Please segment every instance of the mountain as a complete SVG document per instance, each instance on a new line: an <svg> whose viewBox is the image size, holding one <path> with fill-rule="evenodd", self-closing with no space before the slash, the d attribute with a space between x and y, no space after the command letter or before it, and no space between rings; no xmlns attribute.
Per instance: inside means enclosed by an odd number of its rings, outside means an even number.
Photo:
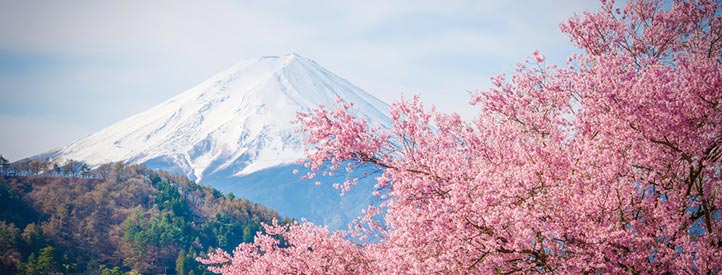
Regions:
<svg viewBox="0 0 722 275"><path fill-rule="evenodd" d="M194 87L156 106L63 147L35 157L55 160L72 159L94 164L117 162L136 163L186 176L199 182L269 206L283 215L298 218L304 217L313 222L328 225L332 228L340 228L360 213L360 207L367 204L372 184L366 184L341 198L338 191L331 188L331 184L342 180L343 175L323 180L320 188L298 180L298 176L291 173L293 169L304 170L294 162L306 156L297 125L292 124L297 112L307 112L319 105L335 106L337 97L354 102L360 116L387 128L391 120L386 116L388 105L342 78L330 72L308 58L293 53L283 56L269 56L243 61Z"/></svg>

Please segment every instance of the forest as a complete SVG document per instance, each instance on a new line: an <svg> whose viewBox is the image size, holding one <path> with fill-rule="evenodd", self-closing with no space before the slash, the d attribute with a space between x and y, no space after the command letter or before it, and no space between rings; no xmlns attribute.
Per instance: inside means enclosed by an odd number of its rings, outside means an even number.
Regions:
<svg viewBox="0 0 722 275"><path fill-rule="evenodd" d="M215 189L197 184L184 177L150 169L143 166L120 163L105 164L93 169L83 163L70 160L60 164L47 161L34 160L11 163L0 156L0 274L46 274L51 273L74 274L211 274L195 259L217 248L231 250L240 243L252 241L257 232L262 230L261 223L281 219L276 212L244 199L237 198L231 193L225 195ZM282 223L290 222L285 218Z"/></svg>

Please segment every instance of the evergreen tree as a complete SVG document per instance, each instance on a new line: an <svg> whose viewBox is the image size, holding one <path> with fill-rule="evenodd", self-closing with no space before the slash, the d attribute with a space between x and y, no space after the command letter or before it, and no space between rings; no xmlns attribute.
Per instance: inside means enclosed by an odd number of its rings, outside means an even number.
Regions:
<svg viewBox="0 0 722 275"><path fill-rule="evenodd" d="M35 254L36 253L31 253L29 257L28 258L27 262L23 267L25 274L34 274L37 269L37 258Z"/></svg>
<svg viewBox="0 0 722 275"><path fill-rule="evenodd" d="M101 272L101 275L122 275L124 274L120 269L119 267L114 267L113 269L107 268L103 268Z"/></svg>
<svg viewBox="0 0 722 275"><path fill-rule="evenodd" d="M176 264L176 273L179 275L185 275L186 273L187 267L185 262L186 258L186 254L184 250L182 248L179 252L178 259L177 257Z"/></svg>
<svg viewBox="0 0 722 275"><path fill-rule="evenodd" d="M17 249L17 243L20 237L19 229L12 223L6 224L6 221L0 221L0 273L4 273L6 272L11 273L14 268L19 264L21 260L21 256Z"/></svg>
<svg viewBox="0 0 722 275"><path fill-rule="evenodd" d="M82 177L84 178L89 176L91 170L89 166L86 164L84 162L80 168L80 172Z"/></svg>
<svg viewBox="0 0 722 275"><path fill-rule="evenodd" d="M37 258L35 270L39 272L44 274L51 273L59 271L58 265L57 261L55 257L55 249L51 246L47 246L40 250L40 254Z"/></svg>
<svg viewBox="0 0 722 275"><path fill-rule="evenodd" d="M8 169L7 169L9 165L9 161L5 158L4 158L2 154L0 154L0 174L1 174L5 175Z"/></svg>
<svg viewBox="0 0 722 275"><path fill-rule="evenodd" d="M62 170L62 168L57 164L59 163L53 163L53 167L52 169L54 174L56 175L60 175Z"/></svg>

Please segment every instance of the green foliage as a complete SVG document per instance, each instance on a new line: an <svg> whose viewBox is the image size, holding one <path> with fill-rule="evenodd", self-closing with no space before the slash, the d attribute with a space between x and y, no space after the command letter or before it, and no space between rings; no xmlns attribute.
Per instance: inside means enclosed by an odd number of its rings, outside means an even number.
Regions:
<svg viewBox="0 0 722 275"><path fill-rule="evenodd" d="M179 194L178 188L171 183L163 180L159 177L155 177L152 181L152 184L158 192L156 195L156 204L159 206L160 210L168 210L172 211L175 215L180 216L186 216L190 214L190 210L184 199L180 193Z"/></svg>
<svg viewBox="0 0 722 275"><path fill-rule="evenodd" d="M12 223L8 224L4 221L0 221L0 255L4 254L5 252L15 248L18 240L20 236L19 229Z"/></svg>
<svg viewBox="0 0 722 275"><path fill-rule="evenodd" d="M40 255L36 257L35 253L31 253L25 266L25 272L28 274L49 274L61 271L61 265L56 258L56 251L54 247L50 246L46 246L40 250L39 254Z"/></svg>
<svg viewBox="0 0 722 275"><path fill-rule="evenodd" d="M20 233L18 228L12 223L8 224L4 221L0 221L0 264L3 268L3 270L14 270L17 265L21 262L21 255L17 248L17 245L20 241Z"/></svg>
<svg viewBox="0 0 722 275"><path fill-rule="evenodd" d="M37 258L35 254L36 253L31 253L27 260L27 263L22 266L22 268L25 272L25 274L34 274L34 273L38 272L36 269Z"/></svg>
<svg viewBox="0 0 722 275"><path fill-rule="evenodd" d="M15 190L4 184L0 184L0 220L1 220L16 224L16 226L21 227L25 225L30 220L36 219L38 215L31 209L22 206L24 205L21 199L19 193Z"/></svg>
<svg viewBox="0 0 722 275"><path fill-rule="evenodd" d="M260 222L269 222L279 216L275 212L231 194L225 196L215 189L198 185L186 178L148 169L142 166L119 163L105 165L89 171L79 162L67 161L61 165L40 162L36 164L44 173L19 169L19 174L28 176L0 176L0 228L0 250L11 246L17 250L8 264L2 266L1 274L20 272L31 274L51 272L99 272L106 274L126 274L128 270L152 274L175 270L179 274L212 274L194 259L215 248L232 249L240 243L253 241L255 234L262 229ZM18 211L26 215L14 215L7 210Z"/></svg>
<svg viewBox="0 0 722 275"><path fill-rule="evenodd" d="M176 266L175 270L178 275L183 275L187 274L187 268L186 263L187 255L186 253L182 248L179 252L178 258L176 260Z"/></svg>
<svg viewBox="0 0 722 275"><path fill-rule="evenodd" d="M25 247L24 247L26 251L30 251L35 252L39 251L41 248L46 246L47 244L44 232L40 226L34 223L31 223L26 226L21 235Z"/></svg>
<svg viewBox="0 0 722 275"><path fill-rule="evenodd" d="M120 267L112 267L114 268L104 267L104 265L101 269L101 275L127 275L136 274L132 272L122 271Z"/></svg>
<svg viewBox="0 0 722 275"><path fill-rule="evenodd" d="M50 273L55 272L59 270L58 266L58 262L56 261L55 254L55 250L52 246L48 246L40 250L40 253L37 259L36 266L36 271L37 270L43 273Z"/></svg>

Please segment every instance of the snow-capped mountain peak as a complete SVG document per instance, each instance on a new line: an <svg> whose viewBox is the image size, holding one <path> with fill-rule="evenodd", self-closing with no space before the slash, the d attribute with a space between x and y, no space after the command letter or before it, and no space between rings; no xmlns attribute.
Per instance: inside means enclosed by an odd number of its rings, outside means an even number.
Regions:
<svg viewBox="0 0 722 275"><path fill-rule="evenodd" d="M44 155L52 158L81 160L91 164L121 161L145 164L153 168L159 168L186 175L201 182L206 177L213 175L215 179L243 176L271 167L292 163L304 156L301 140L291 122L299 111L306 112L319 105L334 106L337 96L347 101L353 101L361 114L382 125L388 125L387 105L344 79L335 75L308 58L293 53L282 56L269 56L242 61L196 86L148 110L121 121L87 137Z"/></svg>

